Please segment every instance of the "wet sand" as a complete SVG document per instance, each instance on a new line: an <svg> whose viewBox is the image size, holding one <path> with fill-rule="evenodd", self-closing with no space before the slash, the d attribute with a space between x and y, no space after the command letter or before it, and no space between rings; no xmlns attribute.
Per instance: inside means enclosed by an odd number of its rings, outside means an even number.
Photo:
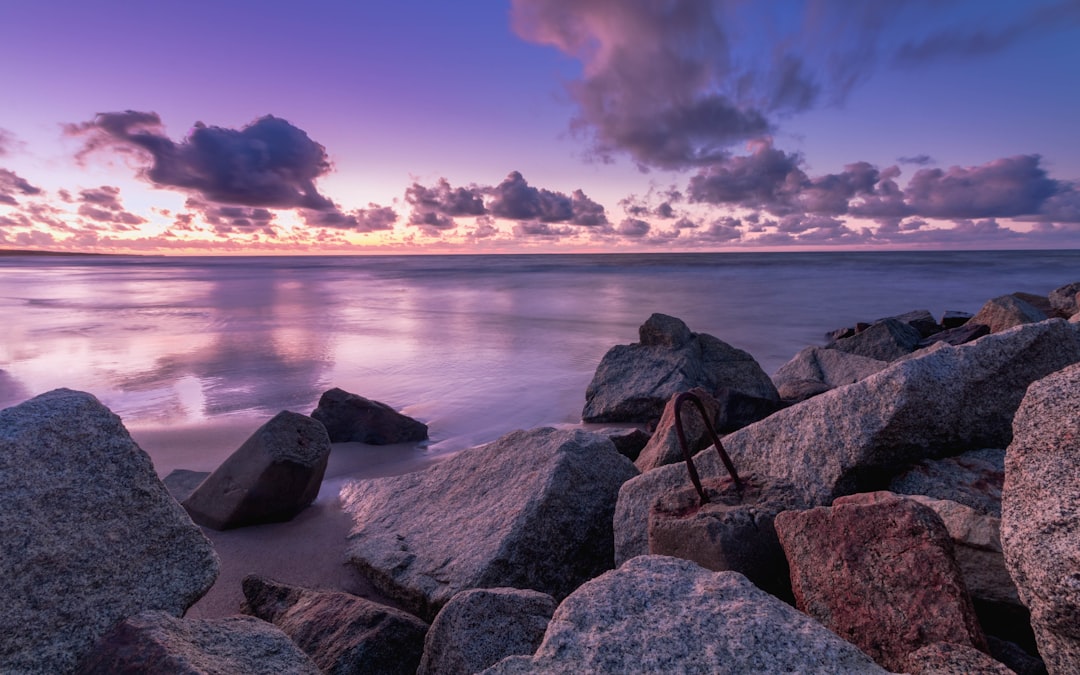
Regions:
<svg viewBox="0 0 1080 675"><path fill-rule="evenodd" d="M351 520L341 509L338 494L346 481L356 478L373 478L396 475L424 468L448 456L431 454L410 444L389 446L368 446L357 443L333 444L323 485L315 502L290 522L241 528L220 532L202 527L221 559L220 575L210 591L187 611L187 617L216 618L239 613L243 597L241 582L248 574L257 574L282 582L311 588L341 590L388 603L366 579L345 562L345 551ZM239 419L198 426L131 430L132 436L152 458L161 478L176 469L211 471L246 439L264 420Z"/></svg>

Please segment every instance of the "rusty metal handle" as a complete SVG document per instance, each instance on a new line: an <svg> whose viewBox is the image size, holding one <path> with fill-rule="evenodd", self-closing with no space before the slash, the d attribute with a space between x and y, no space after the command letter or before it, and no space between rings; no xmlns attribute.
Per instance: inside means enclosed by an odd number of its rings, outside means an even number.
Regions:
<svg viewBox="0 0 1080 675"><path fill-rule="evenodd" d="M712 441L725 467L732 478L737 489L742 489L742 483L731 460L725 451L701 400L696 394L685 392L678 395L675 400L674 407L675 425L678 440L680 444L691 480L701 500L702 505L710 502L702 486L699 475L693 462L690 449L686 440L681 417L681 408L683 403L687 401L694 403L699 412Z"/></svg>

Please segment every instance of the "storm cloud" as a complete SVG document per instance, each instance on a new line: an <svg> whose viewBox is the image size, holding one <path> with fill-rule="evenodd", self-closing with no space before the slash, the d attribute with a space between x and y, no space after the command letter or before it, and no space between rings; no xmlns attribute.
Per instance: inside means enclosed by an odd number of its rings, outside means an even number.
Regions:
<svg viewBox="0 0 1080 675"><path fill-rule="evenodd" d="M65 126L66 134L86 139L79 156L102 149L110 149L149 157L151 165L141 170L141 175L155 185L192 191L209 201L250 207L334 209L333 203L317 191L315 180L329 171L331 167L324 147L310 139L304 131L277 117L265 116L238 130L197 123L183 142L175 142L165 135L161 118L154 112L127 111L98 114L93 121Z"/></svg>

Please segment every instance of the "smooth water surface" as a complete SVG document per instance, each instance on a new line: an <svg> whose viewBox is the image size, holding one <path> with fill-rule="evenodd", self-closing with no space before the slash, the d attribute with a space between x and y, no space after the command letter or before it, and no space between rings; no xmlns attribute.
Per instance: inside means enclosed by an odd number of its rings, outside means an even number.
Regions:
<svg viewBox="0 0 1080 675"><path fill-rule="evenodd" d="M0 305L3 321L0 349L0 408L59 386L90 391L118 414L131 429L202 429L205 445L187 449L190 457L203 452L210 467L235 446L234 434L215 444L213 430L235 422L250 430L283 408L310 414L323 390L336 386L389 404L430 424L430 454L451 451L493 439L512 429L578 422L586 387L603 354L613 345L637 341L637 328L653 311L679 316L695 331L709 333L750 352L770 374L804 346L821 343L826 330L917 309L977 311L986 299L1018 290L1041 294L1080 278L1080 251L894 252L727 254L209 258L82 257L76 258L0 258Z"/></svg>

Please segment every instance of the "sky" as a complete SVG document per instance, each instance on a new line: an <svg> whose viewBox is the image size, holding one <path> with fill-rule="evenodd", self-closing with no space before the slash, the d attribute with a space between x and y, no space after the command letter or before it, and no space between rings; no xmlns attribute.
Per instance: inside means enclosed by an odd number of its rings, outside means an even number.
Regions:
<svg viewBox="0 0 1080 675"><path fill-rule="evenodd" d="M865 0L517 0L357 2L353 0L159 0L37 0L0 4L0 248L152 254L314 254L1080 248L1080 0Z"/></svg>

